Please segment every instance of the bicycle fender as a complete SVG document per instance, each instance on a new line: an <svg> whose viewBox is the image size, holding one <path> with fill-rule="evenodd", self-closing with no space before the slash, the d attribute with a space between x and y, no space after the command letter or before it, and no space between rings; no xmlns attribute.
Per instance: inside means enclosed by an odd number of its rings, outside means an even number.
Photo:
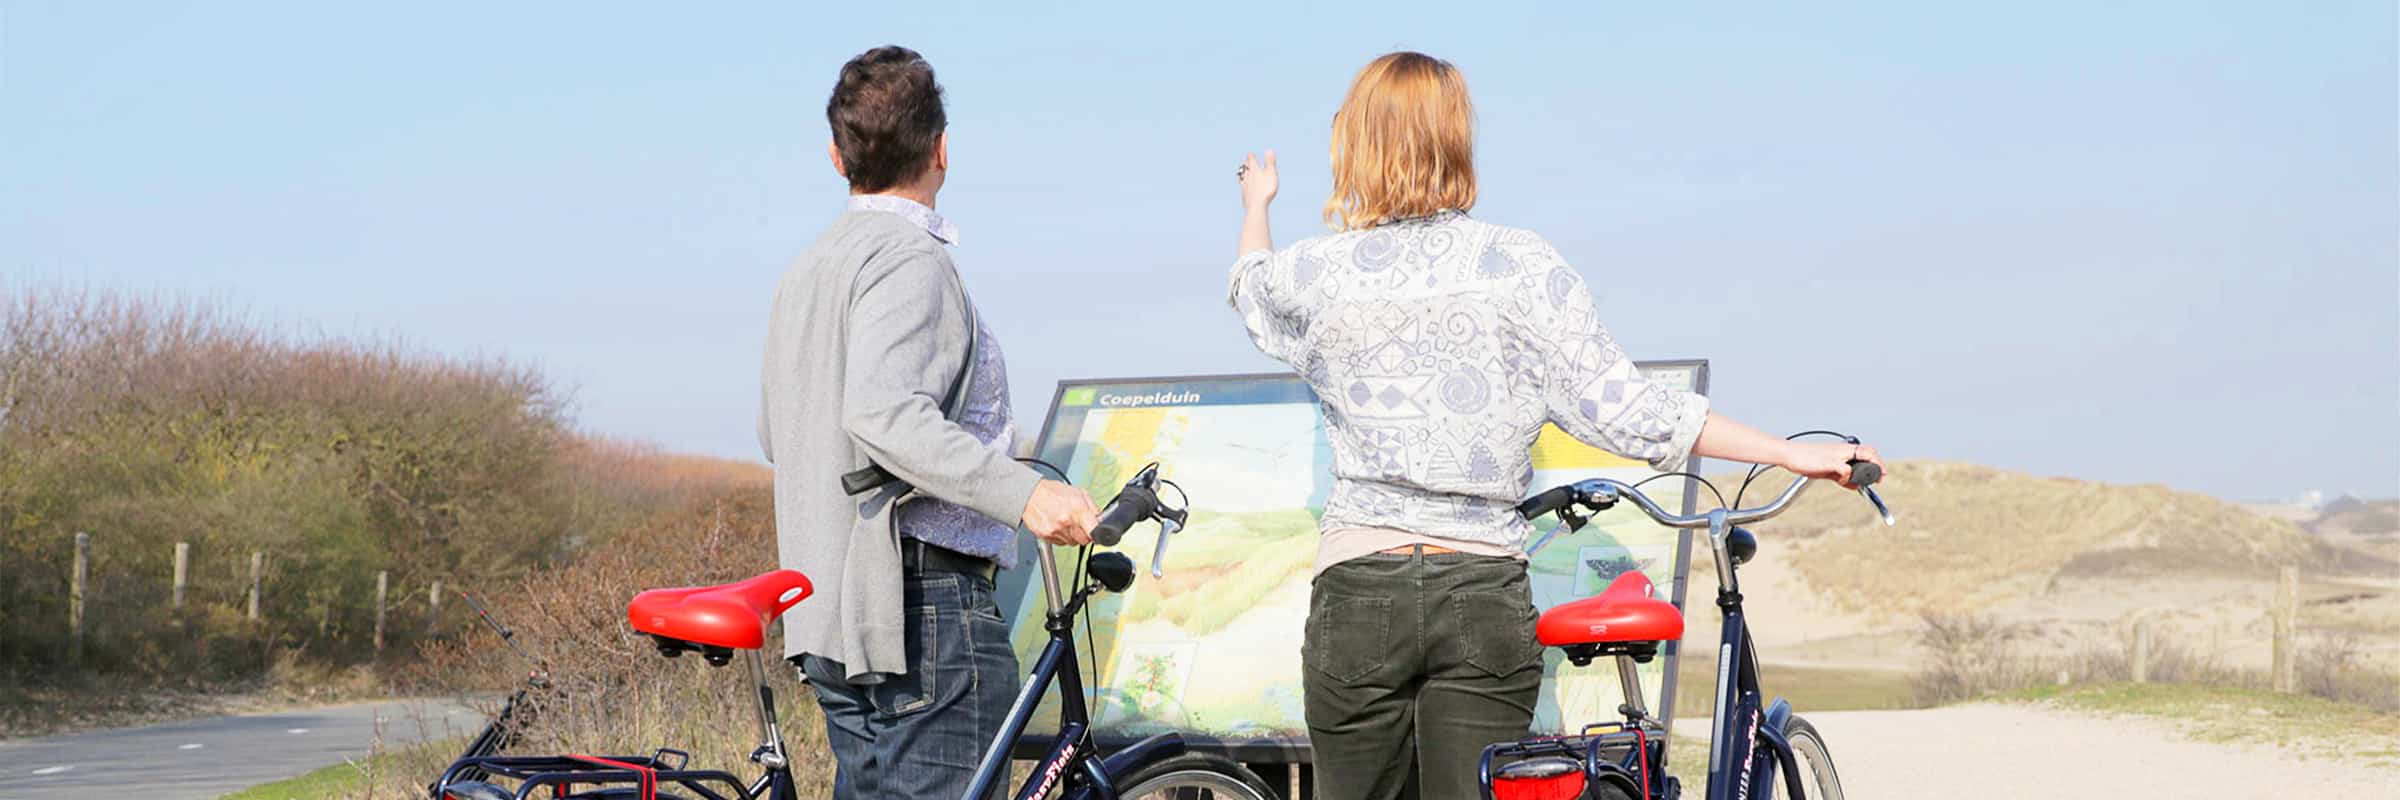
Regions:
<svg viewBox="0 0 2400 800"><path fill-rule="evenodd" d="M1151 764L1184 755L1189 749L1179 732L1166 732L1140 740L1100 760L1097 765L1097 771L1111 778L1128 775ZM1091 786L1082 786L1065 796L1066 800L1096 800ZM1115 795L1112 786L1109 796Z"/></svg>
<svg viewBox="0 0 2400 800"><path fill-rule="evenodd" d="M1790 702L1779 697L1765 710L1760 723L1761 730L1771 731L1781 736L1787 729L1794 712Z"/></svg>

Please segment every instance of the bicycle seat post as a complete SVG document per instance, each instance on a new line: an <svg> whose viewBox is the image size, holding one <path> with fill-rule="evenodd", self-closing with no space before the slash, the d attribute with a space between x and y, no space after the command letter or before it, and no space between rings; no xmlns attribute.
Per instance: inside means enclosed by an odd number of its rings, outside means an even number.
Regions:
<svg viewBox="0 0 2400 800"><path fill-rule="evenodd" d="M1625 712L1631 724L1648 715L1636 661L1631 654L1621 653L1615 656L1625 707L1620 710Z"/></svg>
<svg viewBox="0 0 2400 800"><path fill-rule="evenodd" d="M783 770L789 763L779 728L773 692L769 683L761 649L750 649L748 658L752 675L757 684L757 697L760 705L759 716L763 741L759 752L753 759L770 770Z"/></svg>

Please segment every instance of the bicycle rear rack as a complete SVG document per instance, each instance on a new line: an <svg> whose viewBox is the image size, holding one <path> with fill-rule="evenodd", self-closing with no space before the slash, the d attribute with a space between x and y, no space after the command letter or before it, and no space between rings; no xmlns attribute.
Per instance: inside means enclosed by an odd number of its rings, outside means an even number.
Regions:
<svg viewBox="0 0 2400 800"><path fill-rule="evenodd" d="M1640 787L1651 786L1656 777L1647 773L1658 761L1648 750L1654 747L1664 748L1666 733L1660 726L1645 724L1629 726L1622 722L1588 724L1579 733L1538 737L1487 746L1483 752L1479 769L1486 796L1490 796L1495 767L1532 759L1566 757L1579 762L1587 782L1598 782L1606 775L1616 774ZM1646 796L1646 790L1635 795Z"/></svg>
<svg viewBox="0 0 2400 800"><path fill-rule="evenodd" d="M522 781L516 792L517 800L531 800L538 789L552 786L554 797L572 794L575 786L640 785L646 773L633 769L605 765L567 756L490 756L462 759L451 764L436 785L437 790L458 781L476 780L478 772ZM708 800L746 800L753 795L736 776L721 770L683 770L689 757L679 751L663 750L650 756L610 756L597 759L647 769L659 788L674 786ZM668 755L684 756L669 764ZM722 784L723 790L712 787Z"/></svg>

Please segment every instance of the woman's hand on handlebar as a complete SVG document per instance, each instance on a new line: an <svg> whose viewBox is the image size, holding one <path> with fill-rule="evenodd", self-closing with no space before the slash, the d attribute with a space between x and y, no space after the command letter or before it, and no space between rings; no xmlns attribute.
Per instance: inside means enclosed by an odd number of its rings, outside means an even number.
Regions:
<svg viewBox="0 0 2400 800"><path fill-rule="evenodd" d="M1883 463L1873 446L1855 445L1842 442L1789 442L1789 451L1777 465L1803 477L1835 481L1850 489L1859 488L1851 482L1851 465L1853 461L1872 463L1881 468Z"/></svg>
<svg viewBox="0 0 2400 800"><path fill-rule="evenodd" d="M1091 543L1090 531L1097 521L1098 512L1086 493L1062 482L1044 479L1038 482L1024 509L1021 522L1027 530L1043 541L1057 546L1077 546Z"/></svg>

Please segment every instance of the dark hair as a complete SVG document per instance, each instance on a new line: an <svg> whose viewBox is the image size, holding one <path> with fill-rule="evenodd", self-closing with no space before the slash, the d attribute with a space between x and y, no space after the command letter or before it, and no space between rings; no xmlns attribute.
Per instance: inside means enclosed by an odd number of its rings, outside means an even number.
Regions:
<svg viewBox="0 0 2400 800"><path fill-rule="evenodd" d="M872 192L888 189L919 176L930 164L938 139L947 127L941 89L930 66L918 52L897 45L870 49L844 64L825 111L849 184L856 190Z"/></svg>

